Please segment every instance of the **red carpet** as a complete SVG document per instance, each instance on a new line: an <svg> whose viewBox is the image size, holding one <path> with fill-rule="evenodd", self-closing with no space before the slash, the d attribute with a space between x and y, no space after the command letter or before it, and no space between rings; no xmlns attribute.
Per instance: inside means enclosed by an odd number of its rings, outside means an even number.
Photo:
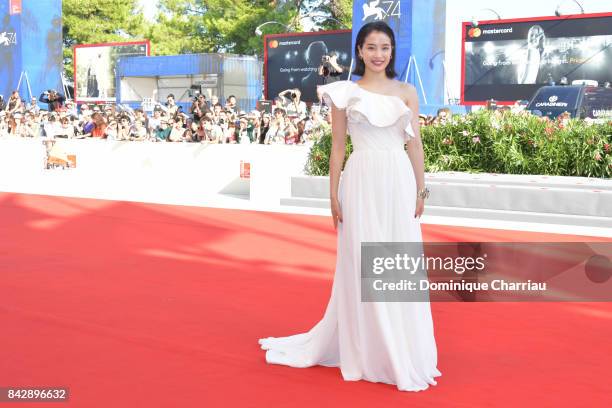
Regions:
<svg viewBox="0 0 612 408"><path fill-rule="evenodd" d="M321 318L330 294L335 255L335 233L328 217L11 194L0 194L0 386L69 386L72 395L69 403L12 404L18 407L276 407L510 407L609 406L612 387L609 377L611 367L612 303L432 303L441 374L438 385L420 393L400 392L390 385L343 381L337 368L318 367L303 369L266 365L257 338L295 334L309 329ZM425 241L604 241L598 238L430 225L423 224Z"/></svg>

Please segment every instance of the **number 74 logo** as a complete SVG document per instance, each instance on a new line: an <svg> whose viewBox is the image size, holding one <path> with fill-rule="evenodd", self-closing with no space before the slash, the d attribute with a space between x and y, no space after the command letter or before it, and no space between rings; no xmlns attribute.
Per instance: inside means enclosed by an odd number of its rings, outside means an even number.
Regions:
<svg viewBox="0 0 612 408"><path fill-rule="evenodd" d="M364 15L362 21L365 21L370 18L374 16L373 20L382 20L389 16L398 17L398 19L401 15L400 4L399 0L388 1L374 0L363 4L363 13ZM382 2L383 6L380 6Z"/></svg>

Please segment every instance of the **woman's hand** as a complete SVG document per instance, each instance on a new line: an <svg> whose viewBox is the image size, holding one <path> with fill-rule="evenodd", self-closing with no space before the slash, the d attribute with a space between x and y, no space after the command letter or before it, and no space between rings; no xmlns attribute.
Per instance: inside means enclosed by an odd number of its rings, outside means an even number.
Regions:
<svg viewBox="0 0 612 408"><path fill-rule="evenodd" d="M424 199L420 197L417 197L416 202L414 218L420 218L424 211Z"/></svg>
<svg viewBox="0 0 612 408"><path fill-rule="evenodd" d="M342 214L339 201L337 198L332 198L331 201L331 205L332 217L334 224L334 229L337 229L337 226L338 222L342 222Z"/></svg>

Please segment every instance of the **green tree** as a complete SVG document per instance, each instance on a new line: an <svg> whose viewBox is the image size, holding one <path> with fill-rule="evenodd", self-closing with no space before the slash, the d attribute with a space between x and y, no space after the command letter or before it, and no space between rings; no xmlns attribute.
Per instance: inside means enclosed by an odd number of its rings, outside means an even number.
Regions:
<svg viewBox="0 0 612 408"><path fill-rule="evenodd" d="M260 29L264 33L276 33L288 31L283 25L289 26L290 31L303 31L306 17L313 23L315 29L334 29L351 27L352 1L347 0L171 0L160 0L160 9L155 23L149 27L148 36L152 42L153 53L157 55L208 52L226 52L240 54L263 55L263 39L255 34L255 29L264 22L275 21L282 24L269 24Z"/></svg>
<svg viewBox="0 0 612 408"><path fill-rule="evenodd" d="M287 31L283 24L293 31L303 31L306 22L314 23L313 29L335 29L351 27L352 0L160 0L156 21L152 23L145 21L138 0L63 0L64 65L66 77L71 78L73 74L72 47L77 44L146 39L151 40L152 55L170 55L209 52L223 52L263 56L263 39L255 34L255 29L264 22L275 21L282 24L269 24L261 28L262 33L278 33Z"/></svg>
<svg viewBox="0 0 612 408"><path fill-rule="evenodd" d="M315 29L333 30L338 29L346 29L352 27L352 20L353 0L316 0L312 1L304 1L300 6L300 14L304 19L304 16L311 16L310 18L315 24Z"/></svg>
<svg viewBox="0 0 612 408"><path fill-rule="evenodd" d="M153 53L157 55L208 52L227 52L239 54L251 54L261 53L263 46L262 39L255 35L255 28L261 23L272 20L289 25L299 12L287 2L264 0L160 0L160 9L155 24L149 27L149 37L152 42ZM264 32L279 32L286 31L282 25L270 25L265 27Z"/></svg>
<svg viewBox="0 0 612 408"><path fill-rule="evenodd" d="M65 74L68 79L73 77L73 45L82 44L143 39L147 29L147 24L144 19L137 0L63 0L62 8L63 20L63 42L64 46L63 53Z"/></svg>

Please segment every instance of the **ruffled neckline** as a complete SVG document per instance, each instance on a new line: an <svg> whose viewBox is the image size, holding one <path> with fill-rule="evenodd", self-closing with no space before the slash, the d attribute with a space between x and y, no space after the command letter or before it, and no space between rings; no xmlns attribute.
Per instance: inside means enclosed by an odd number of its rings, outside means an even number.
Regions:
<svg viewBox="0 0 612 408"><path fill-rule="evenodd" d="M401 97L394 95L389 95L370 91L351 80L345 80L329 83L320 87L322 97L329 106L334 105L340 109L346 109L346 114L350 121L358 122L365 121L376 127L388 127L400 122L404 132L405 139L415 138L415 133L412 128L411 123L414 113L410 107L409 108Z"/></svg>
<svg viewBox="0 0 612 408"><path fill-rule="evenodd" d="M383 127L390 126L403 119L404 138L406 141L415 137L415 133L410 122L413 116L412 108L408 107L402 98L396 95L391 95L383 94L367 90L354 81L349 81L356 88L368 95L373 95L387 101L395 101L398 103L392 102L388 109L382 109L378 104L375 108L369 105L368 98L358 96L351 106L350 110L351 114L355 113L366 120L373 125ZM371 112L377 112L373 116Z"/></svg>

